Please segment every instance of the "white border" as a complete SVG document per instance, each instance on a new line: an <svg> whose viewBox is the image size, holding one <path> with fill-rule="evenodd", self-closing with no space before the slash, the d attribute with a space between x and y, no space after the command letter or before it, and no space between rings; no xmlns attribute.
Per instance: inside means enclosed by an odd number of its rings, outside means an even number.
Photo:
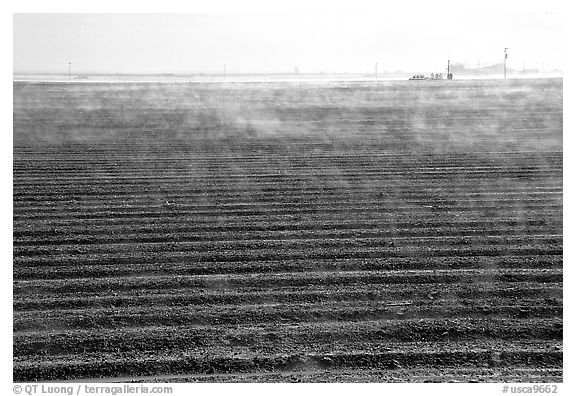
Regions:
<svg viewBox="0 0 576 396"><path fill-rule="evenodd" d="M507 1L501 0L447 1L395 1L391 2L360 0L349 1L335 0L329 1L297 0L276 2L261 0L209 0L205 1L165 0L161 2L148 0L134 1L106 0L49 0L3 2L1 20L3 53L9 52L12 60L13 13L45 12L54 13L66 12L101 13L252 13L264 14L325 13L359 13L363 10L383 14L383 24L389 15L396 13L408 14L417 10L433 17L435 12L464 13L536 13L549 12L562 14L564 21L564 104L569 110L574 103L572 70L575 66L573 53L574 17L568 1L542 0ZM3 295L1 301L4 317L2 329L2 357L1 366L3 394L12 395L12 301L11 297L12 283L12 62L3 61L2 85L3 101L1 109L3 130L1 134L2 142L1 168L3 186L1 219L2 263L1 276ZM353 392L366 391L381 395L401 393L455 395L501 395L501 385L495 384L258 384L169 384L174 386L174 394L207 393L266 395L273 393L280 395L291 395L295 392L306 393L348 394ZM564 303L564 384L559 384L560 394L574 394L574 380L571 375L574 371L574 343L571 336L574 332L574 320L569 308L573 306L574 294L570 286L575 273L571 267L574 256L571 228L573 224L574 209L571 204L574 196L574 186L571 175L576 159L571 155L574 141L574 122L573 111L564 113L564 230L564 268L565 272Z"/></svg>

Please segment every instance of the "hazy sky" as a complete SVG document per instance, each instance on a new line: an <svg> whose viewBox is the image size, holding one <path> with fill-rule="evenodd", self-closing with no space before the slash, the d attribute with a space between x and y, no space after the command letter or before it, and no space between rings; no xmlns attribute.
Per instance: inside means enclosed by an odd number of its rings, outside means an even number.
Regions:
<svg viewBox="0 0 576 396"><path fill-rule="evenodd" d="M466 63L471 66L495 64L502 61L504 47L509 47L508 65L513 68L562 68L562 30L560 14L522 14L512 15L480 14L456 15L442 11L433 15L413 12L390 15L380 12L369 15L318 15L124 14L14 14L13 61L14 72L67 72L70 61L75 73L106 72L158 73L165 72L222 72L225 63L228 73L251 72L292 72L296 66L303 72L371 72L378 61L379 70L442 71L448 58L455 63Z"/></svg>

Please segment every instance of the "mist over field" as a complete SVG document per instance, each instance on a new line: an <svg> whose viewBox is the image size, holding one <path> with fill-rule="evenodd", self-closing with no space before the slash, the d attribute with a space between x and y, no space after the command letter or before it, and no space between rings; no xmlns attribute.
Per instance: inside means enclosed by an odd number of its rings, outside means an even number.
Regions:
<svg viewBox="0 0 576 396"><path fill-rule="evenodd" d="M453 81L448 87L445 81L423 83L406 81L382 82L328 82L321 85L302 83L224 83L164 84L160 83L86 84L69 84L63 95L57 83L34 84L16 83L19 95L15 97L15 120L25 120L31 112L43 122L17 122L15 126L23 131L15 135L16 140L50 140L68 142L87 140L93 143L114 143L113 139L133 139L140 144L162 138L168 141L175 139L186 141L201 139L267 139L289 137L350 140L359 137L358 144L413 144L415 149L421 148L442 150L482 148L487 142L518 150L545 144L559 148L558 131L561 135L562 113L561 79L544 79L530 81L514 80L503 82L499 80ZM59 124L58 134L45 134L44 129ZM42 106L49 99L53 105L49 107ZM402 141L396 142L391 138L400 136ZM519 111L537 116L522 116ZM545 134L550 130L554 131L554 135ZM28 95L28 87L35 90Z"/></svg>

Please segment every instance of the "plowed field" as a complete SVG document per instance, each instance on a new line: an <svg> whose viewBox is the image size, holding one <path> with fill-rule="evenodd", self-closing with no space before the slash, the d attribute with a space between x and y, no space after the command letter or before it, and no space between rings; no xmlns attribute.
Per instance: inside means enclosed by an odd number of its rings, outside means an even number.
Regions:
<svg viewBox="0 0 576 396"><path fill-rule="evenodd" d="M533 80L290 84L266 83L195 84L177 83L14 83L13 375L15 381L83 380L130 381L423 381L562 382L562 251L562 79Z"/></svg>

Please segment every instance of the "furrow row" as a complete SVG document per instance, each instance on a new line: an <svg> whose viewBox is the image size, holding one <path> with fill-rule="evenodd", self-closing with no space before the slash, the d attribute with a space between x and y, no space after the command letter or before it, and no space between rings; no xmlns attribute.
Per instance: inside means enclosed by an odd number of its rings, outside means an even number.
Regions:
<svg viewBox="0 0 576 396"><path fill-rule="evenodd" d="M141 263L104 264L87 262L63 265L29 266L14 266L13 273L13 280L68 279L87 277L98 278L122 276L193 275L241 274L331 271L380 271L403 270L449 270L495 268L540 269L558 269L563 267L563 259L562 255L517 256L512 255L495 257L486 256L464 257L428 257L353 259L299 259L283 261L200 262L183 257L179 260L151 260Z"/></svg>

